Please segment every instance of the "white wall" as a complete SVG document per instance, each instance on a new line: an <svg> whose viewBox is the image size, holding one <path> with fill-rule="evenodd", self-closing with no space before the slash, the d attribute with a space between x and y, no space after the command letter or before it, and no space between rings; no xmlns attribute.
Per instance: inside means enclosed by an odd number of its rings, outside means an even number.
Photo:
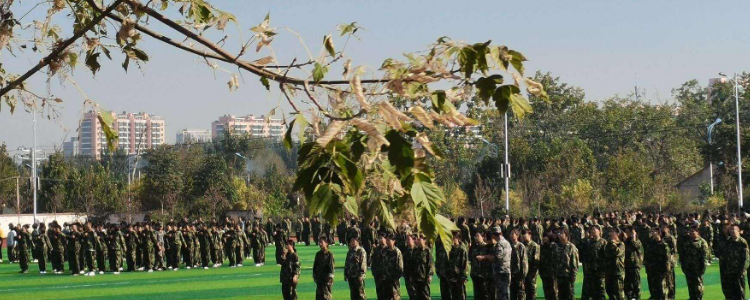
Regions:
<svg viewBox="0 0 750 300"><path fill-rule="evenodd" d="M47 224L55 220L61 225L65 222L72 222L79 221L83 222L87 219L85 215L80 215L69 213L61 213L59 214L37 214L37 222L43 223ZM0 225L6 232L8 227L7 227L9 223L18 224L34 224L34 218L33 214L0 214Z"/></svg>

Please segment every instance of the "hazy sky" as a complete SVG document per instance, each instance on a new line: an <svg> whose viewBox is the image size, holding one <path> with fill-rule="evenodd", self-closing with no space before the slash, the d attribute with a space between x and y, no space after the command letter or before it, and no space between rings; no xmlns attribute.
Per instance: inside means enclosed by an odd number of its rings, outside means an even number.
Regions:
<svg viewBox="0 0 750 300"><path fill-rule="evenodd" d="M360 40L350 40L347 52L355 65L365 65L375 70L386 57L401 57L402 53L421 50L441 36L472 42L492 41L523 52L529 60L526 68L531 75L535 70L550 71L565 82L584 88L588 101L597 101L617 94L626 95L632 92L636 80L651 101L663 102L671 100L671 90L687 80L698 79L703 85L718 72L750 71L750 2L746 1L475 1L278 1L213 0L215 6L234 13L240 22L244 39L252 35L248 28L257 25L269 11L272 26L280 29L274 49L279 58L307 57L296 38L280 27L288 27L300 33L313 53L317 56L324 34L335 31L336 25L355 21L367 30L359 32ZM135 112L143 111L163 116L166 121L167 143L173 143L178 129L209 129L211 122L221 115L265 114L281 103L278 93L268 94L253 75L245 73L239 91L229 93L226 83L229 75L220 71L215 74L195 57L145 37L141 46L152 58L140 71L132 64L128 74L121 69L122 55L116 54L113 61L102 61L103 68L95 77L81 64L73 76L88 96L110 110ZM38 117L38 143L43 150L59 147L64 139L75 135L84 100L75 87L53 78L52 94L64 99L57 122ZM0 117L0 142L6 143L11 150L32 144L31 115L20 110L11 116L4 104ZM16 58L3 51L0 60L9 72L22 73L39 60L37 56L19 53ZM44 75L38 73L28 84L34 91L45 92ZM268 54L253 52L243 58L256 59ZM238 40L227 41L227 48L236 51ZM162 26L153 26L161 32L178 37ZM237 29L230 26L227 33L236 38ZM22 1L26 8L36 1ZM335 40L337 47L341 47L344 40Z"/></svg>

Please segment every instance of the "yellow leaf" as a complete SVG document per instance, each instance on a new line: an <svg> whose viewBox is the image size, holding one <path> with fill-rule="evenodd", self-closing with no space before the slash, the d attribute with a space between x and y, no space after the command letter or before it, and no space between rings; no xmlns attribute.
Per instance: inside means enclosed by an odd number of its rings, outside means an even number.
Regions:
<svg viewBox="0 0 750 300"><path fill-rule="evenodd" d="M368 110L370 109L370 105L367 101L366 97L365 97L359 76L354 76L351 83L356 98L359 103L361 108L364 110Z"/></svg>
<svg viewBox="0 0 750 300"><path fill-rule="evenodd" d="M334 138L338 135L342 128L347 122L337 120L333 120L329 125L323 135L319 137L316 141L320 146L324 147Z"/></svg>
<svg viewBox="0 0 750 300"><path fill-rule="evenodd" d="M420 106L416 105L409 108L408 111L421 123L426 127L432 129L434 128L433 120L432 119L426 111Z"/></svg>

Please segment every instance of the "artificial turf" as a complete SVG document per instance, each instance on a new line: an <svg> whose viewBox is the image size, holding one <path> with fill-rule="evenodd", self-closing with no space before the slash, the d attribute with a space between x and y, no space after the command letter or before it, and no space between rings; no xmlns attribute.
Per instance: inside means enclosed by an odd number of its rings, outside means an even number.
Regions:
<svg viewBox="0 0 750 300"><path fill-rule="evenodd" d="M273 299L282 299L279 277L279 266L274 264L274 249L271 245L267 250L267 266L255 267L251 261L246 261L244 267L230 268L226 265L219 268L153 272L124 272L119 275L108 273L92 277L84 276L70 276L69 272L63 275L49 274L39 274L37 264L31 264L27 274L19 274L19 264L10 264L6 261L0 265L0 300L24 299L160 299L254 299L258 300ZM312 267L315 254L319 249L315 245L307 246L302 245L297 247L302 265L302 272L297 290L299 299L315 299L315 285L312 278ZM336 260L336 271L333 289L333 299L349 299L348 285L343 279L343 270L347 248L343 246L331 246ZM705 288L705 299L724 299L720 285L718 262L708 268L704 278ZM676 269L677 299L688 299L687 287L681 269ZM375 284L369 273L366 282L366 292L369 299L376 299ZM438 278L434 276L432 284L432 299L440 299ZM648 299L649 295L647 288L645 271L642 275L642 299ZM580 296L582 276L579 272L576 288L576 295ZM468 299L474 299L470 280L467 284ZM404 300L408 298L402 279L401 293ZM538 298L543 299L540 279L538 281ZM48 263L47 268L52 269Z"/></svg>

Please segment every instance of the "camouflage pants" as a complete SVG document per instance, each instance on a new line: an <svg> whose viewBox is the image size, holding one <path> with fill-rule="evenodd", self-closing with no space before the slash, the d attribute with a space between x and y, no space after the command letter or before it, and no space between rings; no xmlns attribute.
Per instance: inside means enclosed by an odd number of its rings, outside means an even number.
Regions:
<svg viewBox="0 0 750 300"><path fill-rule="evenodd" d="M30 259L28 251L19 247L15 247L18 248L18 252L17 256L20 266L21 271L27 271L29 266L29 259Z"/></svg>
<svg viewBox="0 0 750 300"><path fill-rule="evenodd" d="M624 274L619 275L608 275L605 277L606 285L606 290L609 300L625 300L624 289Z"/></svg>
<svg viewBox="0 0 750 300"><path fill-rule="evenodd" d="M689 293L690 300L699 300L703 299L703 274L697 275L699 274L693 274L688 271L685 275Z"/></svg>
<svg viewBox="0 0 750 300"><path fill-rule="evenodd" d="M549 300L557 300L557 297L558 291L556 278L551 276L542 276L539 278L541 278L543 289L544 295L544 299Z"/></svg>
<svg viewBox="0 0 750 300"><path fill-rule="evenodd" d="M649 273L647 273L647 277L650 293L651 291L651 299L656 300L662 300L666 299L667 295L666 278L666 273L652 271Z"/></svg>
<svg viewBox="0 0 750 300"><path fill-rule="evenodd" d="M640 269L636 268L629 268L631 269L626 269L625 273L625 277L624 284L625 282L624 290L626 299L641 299L641 294L640 292L641 286Z"/></svg>
<svg viewBox="0 0 750 300"><path fill-rule="evenodd" d="M495 300L510 300L510 287L511 275L507 273L501 273L499 274L494 274L495 298Z"/></svg>
<svg viewBox="0 0 750 300"><path fill-rule="evenodd" d="M330 281L316 283L317 287L316 288L316 300L331 300L332 298L332 293L331 291L333 283L331 279Z"/></svg>
<svg viewBox="0 0 750 300"><path fill-rule="evenodd" d="M473 276L471 277L472 281L473 288L474 294L474 300L487 300L488 298L487 287L487 282L484 278Z"/></svg>
<svg viewBox="0 0 750 300"><path fill-rule="evenodd" d="M282 295L284 300L296 300L297 298L297 294L296 289L297 285L290 282L282 282Z"/></svg>
<svg viewBox="0 0 750 300"><path fill-rule="evenodd" d="M79 261L78 263L79 257L75 249L69 249L68 251L68 255L69 269L71 270L72 274L78 274L80 270L79 265L80 267Z"/></svg>
<svg viewBox="0 0 750 300"><path fill-rule="evenodd" d="M132 250L128 250L127 252L126 250L126 258L127 270L130 271L134 271L136 268L136 251Z"/></svg>
<svg viewBox="0 0 750 300"><path fill-rule="evenodd" d="M380 298L382 292L383 299L401 300L400 293L400 280L382 280L376 283L380 288L380 291L377 296Z"/></svg>
<svg viewBox="0 0 750 300"><path fill-rule="evenodd" d="M537 272L535 271L533 272L529 272L526 277L524 282L525 290L526 297L524 298L527 300L534 300L536 299L537 277Z"/></svg>
<svg viewBox="0 0 750 300"><path fill-rule="evenodd" d="M466 290L465 281L461 280L457 280L459 281L449 281L448 284L450 292L450 299L453 300L466 300ZM445 299L444 296L443 299Z"/></svg>
<svg viewBox="0 0 750 300"><path fill-rule="evenodd" d="M414 297L410 297L410 299L423 300L429 300L431 299L430 294L431 294L430 287L430 283L427 281L413 280L412 284L413 286ZM475 297L476 300L480 299Z"/></svg>
<svg viewBox="0 0 750 300"><path fill-rule="evenodd" d="M575 300L575 288L574 290L576 278L574 277L557 277L556 280L558 291L557 300Z"/></svg>
<svg viewBox="0 0 750 300"><path fill-rule="evenodd" d="M58 271L63 271L64 269L64 262L63 251L57 250L53 250L51 253L50 260L52 264L53 270Z"/></svg>
<svg viewBox="0 0 750 300"><path fill-rule="evenodd" d="M726 300L743 300L745 295L745 274L744 273L740 274L721 274L721 284L722 290Z"/></svg>
<svg viewBox="0 0 750 300"><path fill-rule="evenodd" d="M440 286L439 286L442 299L446 300L450 300L451 298L450 287L448 279L444 277L439 277L440 281Z"/></svg>
<svg viewBox="0 0 750 300"><path fill-rule="evenodd" d="M105 272L106 270L106 265L107 255L108 253L104 251L98 251L96 257L97 263L97 267L100 272Z"/></svg>
<svg viewBox="0 0 750 300"><path fill-rule="evenodd" d="M244 256L243 253L244 253L244 249L242 245L239 245L234 248L234 252L235 264L238 265L242 265Z"/></svg>
<svg viewBox="0 0 750 300"><path fill-rule="evenodd" d="M113 272L118 272L121 267L121 261L122 252L120 251L116 251L112 250L114 251L110 251L109 261L110 265L110 271Z"/></svg>
<svg viewBox="0 0 750 300"><path fill-rule="evenodd" d="M84 256L87 270L90 272L94 272L95 271L94 262L95 261L94 257L96 253L95 251L90 250L86 250L82 252L84 252Z"/></svg>
<svg viewBox="0 0 750 300"><path fill-rule="evenodd" d="M366 300L364 278L349 278L348 280L350 292L350 299L353 300Z"/></svg>
<svg viewBox="0 0 750 300"><path fill-rule="evenodd" d="M208 247L201 247L201 256L202 266L204 267L208 267L210 262L210 248Z"/></svg>
<svg viewBox="0 0 750 300"><path fill-rule="evenodd" d="M42 249L43 250L37 251L37 254L38 266L41 273L43 271L46 272L46 265L48 256L47 255L46 251Z"/></svg>
<svg viewBox="0 0 750 300"><path fill-rule="evenodd" d="M582 290L582 295L581 300L587 300L589 299L594 300L605 300L605 283L604 276L594 273L584 273L583 285Z"/></svg>
<svg viewBox="0 0 750 300"><path fill-rule="evenodd" d="M525 293L525 285L524 287L525 280L525 276L521 276L524 274L520 274L516 275L511 275L510 292L510 300L526 300Z"/></svg>

